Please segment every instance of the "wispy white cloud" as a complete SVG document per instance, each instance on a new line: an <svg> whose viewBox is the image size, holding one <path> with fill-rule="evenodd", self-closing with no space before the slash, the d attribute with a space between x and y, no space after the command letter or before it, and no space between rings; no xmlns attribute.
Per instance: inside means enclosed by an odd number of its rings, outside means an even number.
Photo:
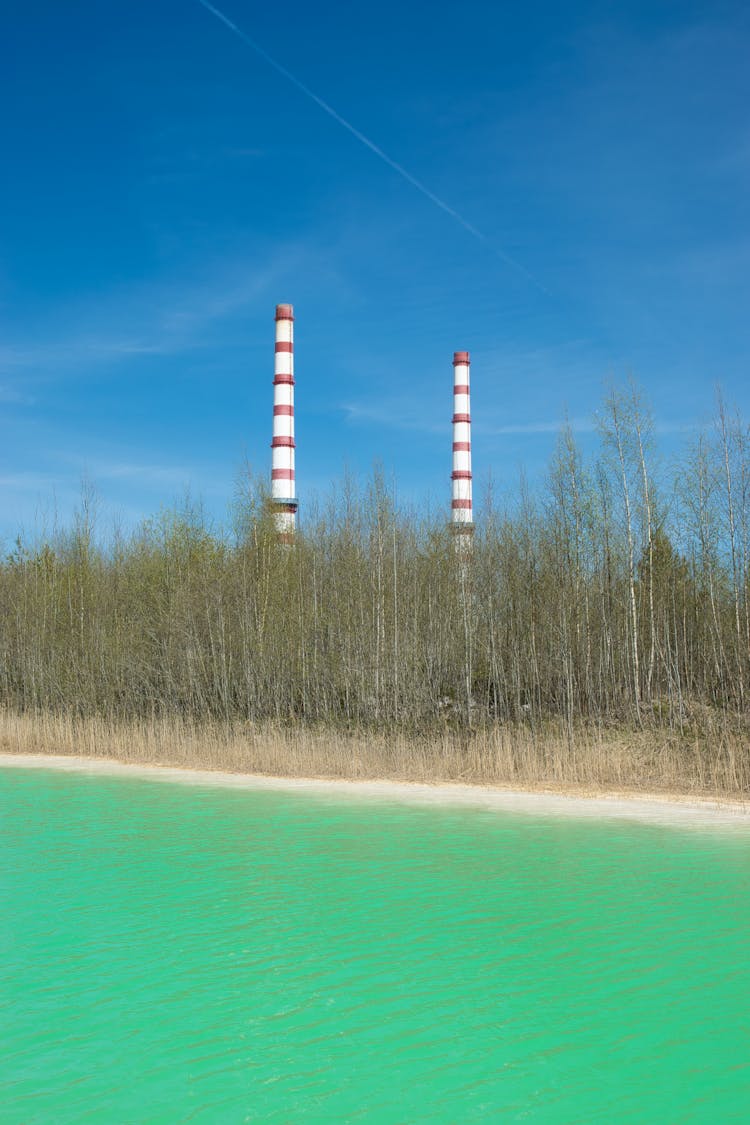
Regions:
<svg viewBox="0 0 750 1125"><path fill-rule="evenodd" d="M196 472L184 466L163 465L148 463L85 461L81 458L62 456L52 459L55 467L45 472L26 470L0 476L0 488L23 492L48 493L62 485L76 489L84 478L96 487L98 482L135 481L141 488L145 485L183 487L197 476Z"/></svg>
<svg viewBox="0 0 750 1125"><path fill-rule="evenodd" d="M248 309L259 298L271 292L290 271L303 266L315 252L302 244L284 247L257 265L244 259L220 263L204 271L201 280L174 279L128 287L80 300L72 307L53 312L45 323L39 323L0 347L0 376L20 373L45 377L142 356L176 355L217 343L210 336L219 324Z"/></svg>
<svg viewBox="0 0 750 1125"><path fill-rule="evenodd" d="M34 401L33 397L25 393L18 388L8 384L2 383L0 386L0 403L23 405L32 405ZM0 370L2 369L3 361L3 350L0 348Z"/></svg>
<svg viewBox="0 0 750 1125"><path fill-rule="evenodd" d="M235 159L254 158L261 158L266 155L264 150L258 148L244 147L229 147L222 150L225 156Z"/></svg>
<svg viewBox="0 0 750 1125"><path fill-rule="evenodd" d="M443 410L441 418L436 413L410 403L390 401L377 403L348 403L343 406L346 421L351 424L374 425L400 430L439 434L445 434L450 427L449 416ZM566 423L575 433L591 433L597 428L594 418L565 418L563 414L557 419L545 419L499 423L474 421L474 433L483 436L557 434Z"/></svg>
<svg viewBox="0 0 750 1125"><path fill-rule="evenodd" d="M394 401L384 402L376 403L350 403L343 406L346 422L355 425L369 425L399 430L445 435L450 426L449 415L428 413L412 404ZM566 425L574 434L592 434L597 432L599 427L598 415L566 417L564 411L556 418L543 417L538 419L499 422L474 416L473 429L475 436L487 438L516 435L520 436L557 435ZM671 435L693 432L700 423L689 420L675 420L656 423L654 427L656 434Z"/></svg>
<svg viewBox="0 0 750 1125"><path fill-rule="evenodd" d="M73 513L80 504L83 484L93 487L98 525L113 521L123 527L134 527L163 503L179 505L184 498L191 497L199 502L204 498L211 507L228 500L228 485L225 475L210 466L194 468L184 465L162 464L147 460L92 460L53 451L44 470L27 469L0 475L0 551L3 538L11 542L18 533L46 534L51 528L69 525Z"/></svg>
<svg viewBox="0 0 750 1125"><path fill-rule="evenodd" d="M0 488L6 491L29 493L49 493L55 488L58 478L51 474L26 471L0 475Z"/></svg>
<svg viewBox="0 0 750 1125"><path fill-rule="evenodd" d="M84 334L47 341L31 342L24 345L0 349L0 372L41 372L97 363L106 360L114 360L136 355L170 354L174 343L129 339L115 336ZM6 397L0 388L0 401L32 401L28 395L12 389Z"/></svg>
<svg viewBox="0 0 750 1125"><path fill-rule="evenodd" d="M90 459L76 462L79 474L90 478L96 487L98 482L104 490L116 490L120 482L145 493L153 490L163 497L166 489L173 496L186 493L209 497L225 496L232 485L225 468L208 463L188 465L184 463L170 464L138 459L138 450L133 450L130 457L124 457L120 460Z"/></svg>
<svg viewBox="0 0 750 1125"><path fill-rule="evenodd" d="M180 122L169 128L162 128L154 131L145 163L147 181L153 184L178 183L215 175L220 165L237 168L266 158L268 154L264 149L243 143L218 144L213 140L202 143L195 138L195 122L191 119L189 132Z"/></svg>
<svg viewBox="0 0 750 1125"><path fill-rule="evenodd" d="M118 462L95 462L87 467L93 480L121 480L158 485L183 486L196 476L195 470L185 466L163 465L148 463Z"/></svg>
<svg viewBox="0 0 750 1125"><path fill-rule="evenodd" d="M475 425L476 432L486 436L553 434L558 434L565 425L575 433L591 433L596 429L595 423L592 419L582 418L566 419L562 417L556 420L543 420L527 422L521 422L484 426L480 424Z"/></svg>
<svg viewBox="0 0 750 1125"><path fill-rule="evenodd" d="M119 482L128 483L141 490L169 488L179 490L191 487L194 482L200 482L200 491L212 492L219 479L210 466L155 461L139 449L125 446L117 451L121 456L109 457L95 453L86 457L67 451L61 450L53 451L50 456L55 466L59 466L61 475L70 480L86 480L105 489L111 486L115 488Z"/></svg>
<svg viewBox="0 0 750 1125"><path fill-rule="evenodd" d="M667 277L683 286L700 284L702 298L705 299L705 287L730 289L742 295L747 292L750 263L750 238L745 237L727 238L721 240L711 239L682 248L671 255L653 264L652 271L656 276Z"/></svg>
<svg viewBox="0 0 750 1125"><path fill-rule="evenodd" d="M376 404L363 402L342 404L340 408L344 413L345 421L350 424L376 425L395 429L428 432L439 432L443 428L437 416L432 417L427 414L424 409L416 404L392 401L382 402Z"/></svg>

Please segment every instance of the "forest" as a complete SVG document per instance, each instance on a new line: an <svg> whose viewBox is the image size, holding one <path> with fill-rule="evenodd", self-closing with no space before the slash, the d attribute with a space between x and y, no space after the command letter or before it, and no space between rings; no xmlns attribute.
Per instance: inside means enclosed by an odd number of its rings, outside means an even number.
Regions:
<svg viewBox="0 0 750 1125"><path fill-rule="evenodd" d="M243 764L241 745L281 738L291 758L305 739L342 746L339 764L307 767L347 773L346 756L357 758L353 774L391 771L411 775L409 753L420 759L419 776L550 779L745 791L750 785L748 708L750 688L750 430L718 394L713 422L685 436L682 450L668 462L659 453L655 421L637 385L611 386L597 415L598 446L584 458L570 425L562 425L542 486L530 488L522 478L507 504L485 495L469 551L452 535L445 512L426 518L399 504L379 471L363 486L344 478L318 506L307 509L292 547L279 542L263 483L248 477L236 495L230 527L216 528L195 503L163 511L130 532L97 530L95 497L85 488L72 526L17 539L0 564L0 686L5 748L22 749L42 721L68 724L73 742L87 722L109 730L169 724L199 744L201 728L239 747L231 762ZM300 765L274 758L277 768L298 773ZM400 747L398 760L381 758L388 744Z"/></svg>

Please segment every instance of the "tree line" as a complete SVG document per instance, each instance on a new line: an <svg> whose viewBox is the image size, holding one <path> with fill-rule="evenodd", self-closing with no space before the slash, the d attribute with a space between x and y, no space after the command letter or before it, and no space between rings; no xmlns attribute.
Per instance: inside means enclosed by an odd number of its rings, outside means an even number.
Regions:
<svg viewBox="0 0 750 1125"><path fill-rule="evenodd" d="M460 551L443 517L426 518L399 505L378 472L363 489L347 479L306 519L291 548L278 543L266 493L252 481L237 501L231 530L215 530L197 505L160 513L130 533L97 538L91 498L86 494L71 527L15 544L0 562L0 699L8 709L124 719L171 716L421 731L437 728L562 721L572 733L579 721L689 729L709 715L722 722L744 725L750 690L750 431L739 415L718 398L715 422L692 437L670 472L659 460L653 418L634 384L611 389L598 415L599 449L584 458L569 425L562 428L542 487L531 490L521 482L512 502L501 508L488 496L470 554Z"/></svg>

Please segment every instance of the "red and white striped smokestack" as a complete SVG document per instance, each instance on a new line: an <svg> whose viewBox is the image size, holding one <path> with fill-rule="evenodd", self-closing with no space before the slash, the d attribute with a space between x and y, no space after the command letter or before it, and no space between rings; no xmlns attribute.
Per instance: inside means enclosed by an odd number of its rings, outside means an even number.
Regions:
<svg viewBox="0 0 750 1125"><path fill-rule="evenodd" d="M294 535L298 505L295 486L294 394L293 307L288 304L278 304L275 310L276 331L274 377L274 403L272 457L272 503L276 528L282 541L290 541Z"/></svg>
<svg viewBox="0 0 750 1125"><path fill-rule="evenodd" d="M468 351L456 351L453 358L454 374L453 400L454 404L453 425L452 517L452 524L454 531L470 535L473 530L471 452L470 387L470 357Z"/></svg>

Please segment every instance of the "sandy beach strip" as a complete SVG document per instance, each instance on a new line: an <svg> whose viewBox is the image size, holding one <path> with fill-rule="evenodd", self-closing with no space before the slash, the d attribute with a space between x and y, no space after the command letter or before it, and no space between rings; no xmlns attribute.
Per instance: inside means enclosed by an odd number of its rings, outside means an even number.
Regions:
<svg viewBox="0 0 750 1125"><path fill-rule="evenodd" d="M383 780L360 780L274 777L262 775L125 763L110 759L37 753L33 754L0 754L0 767L56 770L104 776L115 776L197 786L286 792L353 799L440 806L459 806L541 816L563 816L592 819L618 819L689 828L722 826L750 830L750 803L677 794L650 794L535 791L446 782L431 784Z"/></svg>

